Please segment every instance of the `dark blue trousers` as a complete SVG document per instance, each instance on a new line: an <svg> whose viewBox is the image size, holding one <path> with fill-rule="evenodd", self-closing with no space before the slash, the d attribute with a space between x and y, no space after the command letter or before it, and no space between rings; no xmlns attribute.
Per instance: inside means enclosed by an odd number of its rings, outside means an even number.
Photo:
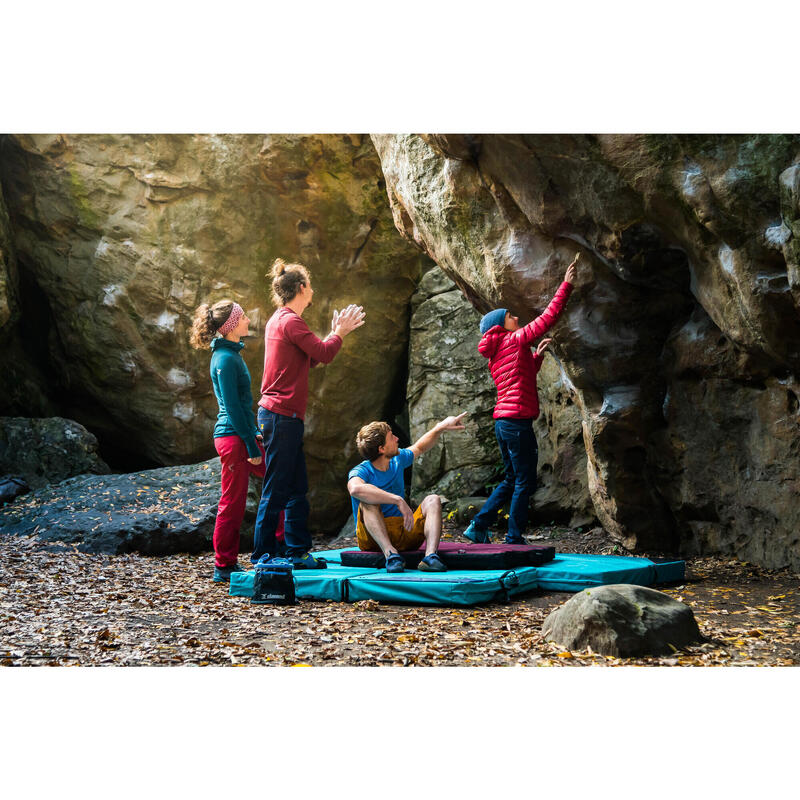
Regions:
<svg viewBox="0 0 800 800"><path fill-rule="evenodd" d="M307 499L308 483L303 444L304 423L300 419L275 413L259 406L257 420L265 448L265 473L254 533L254 549L250 559L255 564L266 552L273 556L277 553L276 530L281 510L285 510L285 544L287 557L301 556L309 551L312 545L307 523L309 512L309 504Z"/></svg>
<svg viewBox="0 0 800 800"><path fill-rule="evenodd" d="M531 420L507 419L498 419L495 423L495 431L504 466L504 479L494 490L480 511L474 518L475 524L480 528L487 529L497 521L497 511L510 499L508 530L505 541L509 543L520 544L524 543L523 536L528 520L529 499L536 489L537 483L538 447Z"/></svg>

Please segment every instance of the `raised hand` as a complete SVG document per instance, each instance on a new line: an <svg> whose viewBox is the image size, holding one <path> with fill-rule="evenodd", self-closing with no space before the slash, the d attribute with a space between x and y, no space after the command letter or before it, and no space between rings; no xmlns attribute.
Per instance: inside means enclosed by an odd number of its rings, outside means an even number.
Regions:
<svg viewBox="0 0 800 800"><path fill-rule="evenodd" d="M340 313L338 310L334 310L333 313L331 327L331 333L335 332L336 328L337 328L340 315Z"/></svg>
<svg viewBox="0 0 800 800"><path fill-rule="evenodd" d="M548 338L540 341L540 342L536 349L536 355L538 356L542 355L552 342L553 340L552 338Z"/></svg>
<svg viewBox="0 0 800 800"><path fill-rule="evenodd" d="M463 417L469 412L463 412L457 416L450 416L438 423L437 428L441 431L456 431L465 430L465 427L462 421Z"/></svg>
<svg viewBox="0 0 800 800"><path fill-rule="evenodd" d="M351 304L341 311L336 318L336 326L333 331L342 338L363 325L365 321L365 313L362 307Z"/></svg>
<svg viewBox="0 0 800 800"><path fill-rule="evenodd" d="M568 267L565 274L564 281L573 285L575 284L577 277L577 264L579 260L580 256L580 252L577 252L572 262Z"/></svg>

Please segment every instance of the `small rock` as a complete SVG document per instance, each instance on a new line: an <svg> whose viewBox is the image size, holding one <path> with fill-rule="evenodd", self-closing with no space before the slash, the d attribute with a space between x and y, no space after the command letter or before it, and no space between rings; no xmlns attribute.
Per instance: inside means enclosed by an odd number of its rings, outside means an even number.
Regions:
<svg viewBox="0 0 800 800"><path fill-rule="evenodd" d="M619 657L634 657L648 655L670 655L679 649L702 638L692 611L688 606L657 590L634 585L619 584L596 587L584 590L553 611L546 619L542 628L545 639L571 650L583 650L590 646L597 653Z"/></svg>

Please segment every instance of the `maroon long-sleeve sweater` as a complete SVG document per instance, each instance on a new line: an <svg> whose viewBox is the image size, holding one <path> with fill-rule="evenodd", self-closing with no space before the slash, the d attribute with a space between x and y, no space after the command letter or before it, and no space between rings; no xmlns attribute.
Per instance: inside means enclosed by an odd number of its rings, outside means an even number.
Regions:
<svg viewBox="0 0 800 800"><path fill-rule="evenodd" d="M489 360L489 368L497 389L497 401L493 415L494 418L536 419L539 414L539 403L536 377L544 356L536 356L530 351L533 343L553 326L560 316L573 289L571 284L563 282L548 306L542 314L527 325L511 333L500 325L496 325L484 334L478 345L479 352Z"/></svg>
<svg viewBox="0 0 800 800"><path fill-rule="evenodd" d="M286 307L280 307L272 316L265 327L265 358L259 405L274 412L303 420L306 412L308 397L308 377L310 368L319 363L330 363L342 346L342 339L334 333L324 340L320 340L297 313Z"/></svg>

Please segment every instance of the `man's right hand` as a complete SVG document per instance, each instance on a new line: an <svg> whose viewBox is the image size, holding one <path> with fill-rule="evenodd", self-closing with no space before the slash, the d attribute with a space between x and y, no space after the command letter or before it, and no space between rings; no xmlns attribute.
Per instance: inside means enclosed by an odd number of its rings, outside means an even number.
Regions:
<svg viewBox="0 0 800 800"><path fill-rule="evenodd" d="M436 425L436 429L440 432L449 431L461 431L466 429L462 421L468 412L463 412L456 416L450 416L441 421Z"/></svg>
<svg viewBox="0 0 800 800"><path fill-rule="evenodd" d="M569 283L574 286L577 278L577 264L580 257L580 252L577 252L572 262L567 269L564 279L565 282Z"/></svg>
<svg viewBox="0 0 800 800"><path fill-rule="evenodd" d="M398 496L396 504L403 517L404 529L410 532L414 526L414 514L410 507L403 498Z"/></svg>
<svg viewBox="0 0 800 800"><path fill-rule="evenodd" d="M365 313L362 307L352 304L340 312L334 312L334 316L332 325L334 333L342 338L364 324L365 318Z"/></svg>

